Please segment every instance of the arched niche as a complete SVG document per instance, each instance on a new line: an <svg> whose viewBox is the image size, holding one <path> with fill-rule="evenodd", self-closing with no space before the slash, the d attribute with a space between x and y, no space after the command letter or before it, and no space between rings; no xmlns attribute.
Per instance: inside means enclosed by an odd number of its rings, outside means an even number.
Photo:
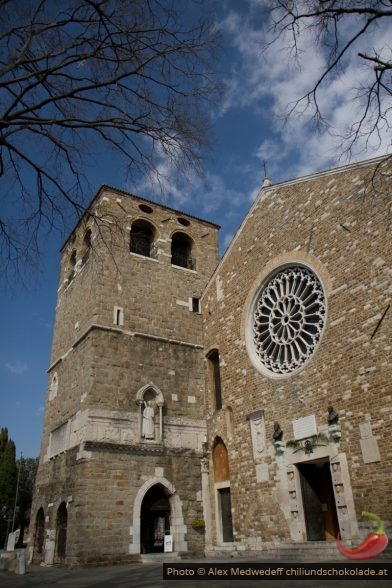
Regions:
<svg viewBox="0 0 392 588"><path fill-rule="evenodd" d="M63 500L59 506L57 511L56 520L56 535L55 558L55 563L59 563L61 564L65 562L66 554L67 535L68 513L66 504Z"/></svg>
<svg viewBox="0 0 392 588"><path fill-rule="evenodd" d="M218 483L231 480L230 479L229 462L227 449L225 444L221 438L217 437L215 440L212 453L213 462L214 478L215 483Z"/></svg>
<svg viewBox="0 0 392 588"><path fill-rule="evenodd" d="M44 557L44 551L45 529L45 517L43 508L41 507L38 511L36 515L35 524L34 543L33 550L33 563L39 564L43 561Z"/></svg>
<svg viewBox="0 0 392 588"><path fill-rule="evenodd" d="M136 402L139 408L139 426L140 440L144 442L162 442L163 438L163 414L164 398L160 389L154 384L151 382L138 390L136 397Z"/></svg>
<svg viewBox="0 0 392 588"><path fill-rule="evenodd" d="M229 458L228 452L225 444L221 438L217 437L214 443L212 453L214 479L216 516L217 528L216 530L218 543L230 543L234 541L231 499Z"/></svg>

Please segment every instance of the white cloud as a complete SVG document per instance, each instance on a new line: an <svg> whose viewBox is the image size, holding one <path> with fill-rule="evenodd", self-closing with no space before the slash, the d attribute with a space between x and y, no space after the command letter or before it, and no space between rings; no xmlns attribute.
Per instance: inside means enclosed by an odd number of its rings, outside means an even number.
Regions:
<svg viewBox="0 0 392 588"><path fill-rule="evenodd" d="M286 160L296 161L296 165L291 167L291 175L313 172L340 161L345 149L351 145L345 140L363 113L365 99L359 99L360 89L368 84L373 73L358 56L358 47L347 55L341 67L323 82L317 95L318 104L324 119L316 131L313 117L315 113L314 104L310 101L298 101L312 89L327 65L327 57L323 48L316 44L313 31L302 29L297 39L297 62L290 51L293 42L289 32L283 34L271 44L273 37L270 20L260 25L260 18L255 18L255 8L268 4L263 1L251 0L248 14L232 10L221 25L237 52L237 61L227 80L228 90L224 108L225 113L231 108L264 109L264 114L273 118L274 140L265 139L254 154L259 158L267 161L269 168L279 168L285 177L290 170L283 168ZM391 145L389 130L386 125L377 133L368 134L372 129L370 120L350 152L351 160L377 155L385 152ZM364 37L360 43L360 51L372 51L374 47L380 51L391 52L390 33L387 26L381 25L372 37ZM350 33L359 23L344 23L343 33ZM291 115L286 120L285 115L293 109Z"/></svg>
<svg viewBox="0 0 392 588"><path fill-rule="evenodd" d="M243 193L227 186L222 177L208 171L201 175L194 171L189 171L186 176L182 174L171 164L163 159L157 168L158 174L146 176L137 186L137 193L146 195L147 198L154 197L163 201L166 205L188 211L192 214L209 218L224 204L226 219L245 203Z"/></svg>
<svg viewBox="0 0 392 588"><path fill-rule="evenodd" d="M4 366L6 370L15 375L22 375L28 368L28 366L26 362L18 361L14 361L16 362L4 362Z"/></svg>
<svg viewBox="0 0 392 588"><path fill-rule="evenodd" d="M219 24L224 34L229 56L226 62L230 68L226 73L226 95L218 113L222 125L230 125L230 116L237 120L239 116L252 117L252 123L260 125L260 141L252 154L246 153L247 143L241 149L241 136L238 141L236 158L241 164L236 167L228 162L200 176L191 171L185 178L162 154L157 175L146 177L136 187L136 192L148 198L159 199L165 204L211 220L215 218L224 223L228 236L223 231L224 245L229 242L233 228L257 195L264 176L263 161L267 167L267 176L273 181L293 178L327 168L337 163L347 163L341 156L342 137L360 115L359 103L354 100L359 87L368 81L368 70L358 58L355 52L347 58L342 68L323 84L318 99L325 121L316 132L313 116L315 108L301 101L293 115L286 118L287 111L312 88L326 65L326 57L322 49L316 46L311 31L302 31L298 41L298 61L293 60L288 50L292 39L284 34L272 45L267 44L272 40L271 23L260 17L260 6L269 6L268 0L250 0L242 3L228 2L229 10ZM372 141L373 149L371 153L362 136L352 155L353 160L385 152L390 139L385 128L379 142ZM380 46L386 45L388 41L387 31L383 29L378 32ZM372 48L373 39L367 43Z"/></svg>

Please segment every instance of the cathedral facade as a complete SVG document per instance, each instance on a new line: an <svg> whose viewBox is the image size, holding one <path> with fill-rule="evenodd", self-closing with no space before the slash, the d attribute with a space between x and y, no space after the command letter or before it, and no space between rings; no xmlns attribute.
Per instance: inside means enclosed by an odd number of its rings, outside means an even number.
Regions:
<svg viewBox="0 0 392 588"><path fill-rule="evenodd" d="M345 542L356 541L373 525L361 517L362 510L379 513L388 531L392 525L390 490L392 414L391 385L392 280L390 218L391 189L389 160L381 158L274 185L266 181L223 258L218 261L217 225L109 187L102 187L92 202L89 214L80 222L62 248L61 270L40 462L32 511L33 528L32 561L72 565L137 560L148 554L167 551L185 556L231 551L259 554L283 545L333 544L339 531Z"/></svg>

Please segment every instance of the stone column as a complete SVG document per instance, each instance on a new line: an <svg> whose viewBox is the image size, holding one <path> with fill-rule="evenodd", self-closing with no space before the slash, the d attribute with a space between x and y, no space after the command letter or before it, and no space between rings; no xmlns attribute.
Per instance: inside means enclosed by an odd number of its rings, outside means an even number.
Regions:
<svg viewBox="0 0 392 588"><path fill-rule="evenodd" d="M46 535L44 555L44 564L49 566L54 564L54 560L55 547L56 539L56 529L46 529Z"/></svg>
<svg viewBox="0 0 392 588"><path fill-rule="evenodd" d="M158 403L159 411L159 441L162 442L163 438L163 411L162 413L163 407L163 403Z"/></svg>
<svg viewBox="0 0 392 588"><path fill-rule="evenodd" d="M203 515L206 526L205 529L205 546L207 547L211 546L211 508L210 504L209 481L209 462L208 458L202 458L200 464L201 462L201 470L202 492Z"/></svg>
<svg viewBox="0 0 392 588"><path fill-rule="evenodd" d="M142 411L143 401L142 399L138 399L136 402L136 403L138 407L138 420L139 438L139 442L142 438Z"/></svg>

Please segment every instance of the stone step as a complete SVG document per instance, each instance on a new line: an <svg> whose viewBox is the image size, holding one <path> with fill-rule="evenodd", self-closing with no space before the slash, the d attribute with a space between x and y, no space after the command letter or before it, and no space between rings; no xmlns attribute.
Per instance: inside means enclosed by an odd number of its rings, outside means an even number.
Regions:
<svg viewBox="0 0 392 588"><path fill-rule="evenodd" d="M310 562L325 561L340 561L345 559L338 550L335 542L327 542L323 541L317 542L295 543L283 543L277 546L269 548L265 553L263 552L262 557L268 559L278 559L284 561L306 561Z"/></svg>
<svg viewBox="0 0 392 588"><path fill-rule="evenodd" d="M347 561L345 557L340 554L334 541L325 541L315 542L296 543L281 543L277 545L267 547L262 550L242 550L239 545L233 545L230 549L226 546L218 547L206 551L206 556L211 560L215 557L224 558L231 558L262 561L301 562L321 562L334 561L338 562ZM377 560L392 560L392 546L388 545L387 549L377 557Z"/></svg>
<svg viewBox="0 0 392 588"><path fill-rule="evenodd" d="M176 561L181 559L180 555L176 552L165 553L155 553L141 554L140 557L142 563L150 564L148 563L162 563Z"/></svg>
<svg viewBox="0 0 392 588"><path fill-rule="evenodd" d="M13 551L0 551L0 570L5 570L13 572L17 574L25 574L26 570L26 553L25 549L16 549Z"/></svg>

